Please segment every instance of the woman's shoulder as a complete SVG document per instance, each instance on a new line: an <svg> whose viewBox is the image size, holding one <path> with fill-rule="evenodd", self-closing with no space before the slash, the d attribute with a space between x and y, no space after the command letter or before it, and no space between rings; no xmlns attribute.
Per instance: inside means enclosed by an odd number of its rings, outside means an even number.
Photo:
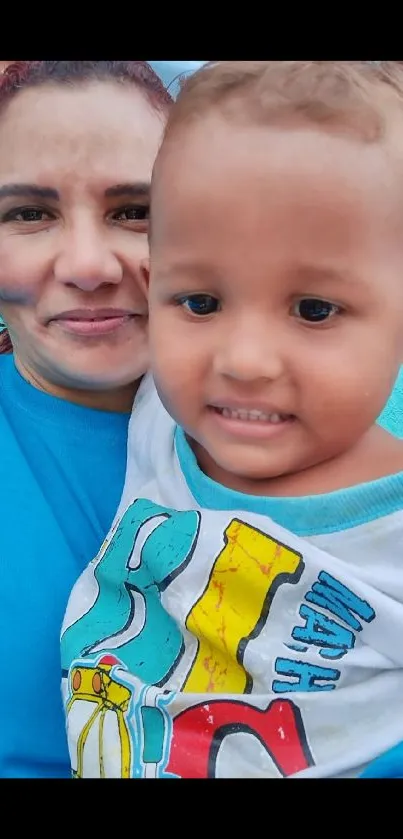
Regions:
<svg viewBox="0 0 403 839"><path fill-rule="evenodd" d="M29 437L28 425L35 424L34 420L30 419L29 402L29 396L33 388L27 388L28 399L20 384L27 385L21 378L15 367L13 354L0 354L0 468L3 469L5 450L12 448L11 439L21 440L25 436Z"/></svg>
<svg viewBox="0 0 403 839"><path fill-rule="evenodd" d="M0 409L4 401L12 401L12 381L14 377L15 369L13 354L0 354Z"/></svg>

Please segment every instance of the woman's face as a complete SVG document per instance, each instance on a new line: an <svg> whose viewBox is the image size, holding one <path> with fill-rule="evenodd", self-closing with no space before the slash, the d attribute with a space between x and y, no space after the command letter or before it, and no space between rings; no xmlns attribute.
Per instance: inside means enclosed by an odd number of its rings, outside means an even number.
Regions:
<svg viewBox="0 0 403 839"><path fill-rule="evenodd" d="M44 389L75 400L74 393L108 391L127 387L142 375L147 367L146 302L138 283L139 265L148 253L147 236L150 177L165 122L134 85L111 82L89 82L75 87L47 85L22 91L2 110L0 121L0 310L12 338L16 362L26 377Z"/></svg>

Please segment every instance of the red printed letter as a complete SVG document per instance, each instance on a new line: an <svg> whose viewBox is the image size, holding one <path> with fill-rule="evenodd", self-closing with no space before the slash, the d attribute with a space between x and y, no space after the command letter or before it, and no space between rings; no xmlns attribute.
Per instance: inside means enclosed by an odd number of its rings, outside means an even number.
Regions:
<svg viewBox="0 0 403 839"><path fill-rule="evenodd" d="M292 701L279 699L271 702L267 708L262 710L244 702L228 700L214 700L191 707L174 718L170 755L167 771L183 778L214 778L219 747L229 733L246 732L259 739L283 776L289 776L313 764L306 739L299 709Z"/></svg>

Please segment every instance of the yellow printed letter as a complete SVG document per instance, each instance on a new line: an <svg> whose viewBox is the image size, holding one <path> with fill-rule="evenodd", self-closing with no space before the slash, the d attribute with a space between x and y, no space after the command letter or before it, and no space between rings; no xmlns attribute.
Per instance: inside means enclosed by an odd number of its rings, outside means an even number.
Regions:
<svg viewBox="0 0 403 839"><path fill-rule="evenodd" d="M214 563L207 587L188 615L186 627L199 641L197 654L186 680L183 691L201 693L207 692L244 693L251 691L251 679L242 666L244 652L247 642L259 634L267 618L275 592L282 583L297 583L304 568L301 555L240 520L233 519L225 531L225 546Z"/></svg>

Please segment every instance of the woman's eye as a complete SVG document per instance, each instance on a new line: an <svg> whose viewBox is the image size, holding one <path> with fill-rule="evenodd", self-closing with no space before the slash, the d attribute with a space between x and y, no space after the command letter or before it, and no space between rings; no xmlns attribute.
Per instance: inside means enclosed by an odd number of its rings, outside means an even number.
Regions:
<svg viewBox="0 0 403 839"><path fill-rule="evenodd" d="M198 294L196 295L189 295L180 299L179 302L187 311L194 315L203 316L209 315L218 311L219 307L219 301L210 295L202 294Z"/></svg>
<svg viewBox="0 0 403 839"><path fill-rule="evenodd" d="M7 213L4 220L7 221L15 221L27 223L38 222L43 222L44 220L48 220L53 217L50 213L40 208L32 207L25 207L12 210Z"/></svg>
<svg viewBox="0 0 403 839"><path fill-rule="evenodd" d="M148 221L149 217L149 207L144 205L138 206L130 206L121 208L113 213L114 220L119 221L139 221L141 222Z"/></svg>
<svg viewBox="0 0 403 839"><path fill-rule="evenodd" d="M313 323L323 322L341 311L340 307L328 301L314 298L305 298L296 302L293 307L292 313L297 317L305 321Z"/></svg>

